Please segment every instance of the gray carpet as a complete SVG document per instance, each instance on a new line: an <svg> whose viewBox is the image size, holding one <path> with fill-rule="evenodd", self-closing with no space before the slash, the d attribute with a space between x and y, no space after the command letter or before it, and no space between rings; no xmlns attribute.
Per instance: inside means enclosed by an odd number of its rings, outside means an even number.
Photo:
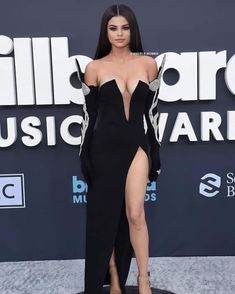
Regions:
<svg viewBox="0 0 235 294"><path fill-rule="evenodd" d="M168 290L178 294L235 294L235 257L180 257L168 258L162 257L160 258L150 258L149 263L149 269L151 273L151 285L156 288ZM45 261L23 262L8 262L0 263L0 294L74 294L83 291L84 267L84 260L63 260L59 261ZM127 282L127 285L136 285L136 280L137 272L135 259L133 259Z"/></svg>
<svg viewBox="0 0 235 294"><path fill-rule="evenodd" d="M139 294L137 286L127 286L125 287L126 293L127 294ZM152 294L173 294L175 293L171 292L164 290L153 288L151 288ZM110 292L110 288L108 287L104 287L103 290L103 294L109 294ZM76 293L79 294L84 294L84 292L78 292L80 293Z"/></svg>

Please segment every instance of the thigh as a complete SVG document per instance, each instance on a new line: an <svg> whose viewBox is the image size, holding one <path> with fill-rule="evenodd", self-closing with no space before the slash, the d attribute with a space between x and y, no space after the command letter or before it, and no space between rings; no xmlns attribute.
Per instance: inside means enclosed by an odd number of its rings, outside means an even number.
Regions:
<svg viewBox="0 0 235 294"><path fill-rule="evenodd" d="M146 190L146 188L148 180L148 158L144 150L140 147L139 147L133 159L128 171L126 180L125 193L126 208L127 214L129 214L131 210L137 212L141 212L144 207L144 202Z"/></svg>

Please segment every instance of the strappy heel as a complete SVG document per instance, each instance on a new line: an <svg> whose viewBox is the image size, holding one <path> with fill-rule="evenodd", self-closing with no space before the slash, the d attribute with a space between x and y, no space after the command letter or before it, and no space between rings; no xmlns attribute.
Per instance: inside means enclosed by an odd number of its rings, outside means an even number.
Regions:
<svg viewBox="0 0 235 294"><path fill-rule="evenodd" d="M139 289L140 281L140 280L142 281L146 281L149 285L150 290L151 292L149 293L152 293L151 288L150 276L150 272L147 272L147 275L138 275L137 278L137 284Z"/></svg>

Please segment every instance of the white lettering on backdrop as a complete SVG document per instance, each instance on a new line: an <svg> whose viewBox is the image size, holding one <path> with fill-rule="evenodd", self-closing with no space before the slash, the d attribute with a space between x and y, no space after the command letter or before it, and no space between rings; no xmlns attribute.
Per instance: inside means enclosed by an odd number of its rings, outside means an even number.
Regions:
<svg viewBox="0 0 235 294"><path fill-rule="evenodd" d="M84 101L82 91L73 87L70 82L70 77L76 70L74 59L78 59L83 70L91 58L81 55L69 56L68 37L15 38L11 39L3 34L0 38L0 54L4 57L0 57L0 106L53 105L67 105L73 103L82 105ZM193 102L212 100L216 100L216 74L219 69L225 68L225 82L230 92L235 95L235 84L233 80L235 75L235 55L227 61L227 50L216 52L215 51L174 53L175 52L166 52L166 59L165 70L172 68L179 73L179 80L173 85L168 85L162 80L159 99L166 102L186 101ZM16 117L10 117L5 120L4 125L7 135L4 139L1 134L2 122L0 126L0 147L10 147L17 139L17 122L21 124L21 128L25 135L21 139L24 145L31 147L38 145L42 141L43 135L40 129L42 118L30 116L20 120ZM220 113L212 111L200 112L201 135L200 141L210 141L212 137L218 141L226 139L235 141L235 132L231 126L235 124L235 111L229 110L227 114L227 133L224 137L220 128L222 120ZM177 142L180 136L186 136L190 142L197 142L199 139L190 120L190 114L185 112L179 112L177 116L169 138L169 142ZM72 136L68 129L71 124L81 124L82 119L81 115L73 115L64 119L60 127L60 135L66 144L75 145L80 145L80 136L76 137ZM55 117L49 116L45 118L47 145L52 146L56 145L56 134ZM159 120L160 141L162 141L169 117L169 113L161 113ZM156 63L160 64L163 54L156 57ZM14 53L14 57L6 56Z"/></svg>

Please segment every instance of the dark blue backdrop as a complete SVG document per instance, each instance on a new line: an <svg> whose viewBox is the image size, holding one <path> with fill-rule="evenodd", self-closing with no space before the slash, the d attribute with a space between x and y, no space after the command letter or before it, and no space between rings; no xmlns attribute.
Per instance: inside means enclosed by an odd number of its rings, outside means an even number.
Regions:
<svg viewBox="0 0 235 294"><path fill-rule="evenodd" d="M226 87L224 80L224 70L219 70L217 77L217 99L213 101L184 102L180 101L169 103L160 101L160 111L169 115L161 146L162 172L155 189L153 182L146 196L146 209L150 235L150 256L221 255L234 255L235 251L235 196L228 197L227 186L235 186L234 182L228 184L228 173L235 173L234 160L234 142L226 139L226 112L235 108L235 98ZM73 103L69 105L35 106L0 106L1 136L6 136L6 117L17 117L17 126L18 134L16 142L10 147L0 149L0 174L24 174L26 208L0 208L0 261L84 258L85 207L84 188L80 171L79 147L66 144L59 135L60 123L68 116L81 114L82 106ZM234 42L234 14L235 4L231 1L174 1L148 1L143 2L131 1L122 1L135 11L139 24L145 52L190 52L227 50L227 60L235 53ZM112 4L108 1L32 1L20 1L0 2L0 35L5 35L11 38L34 37L68 37L70 55L84 55L93 57L98 37L101 16L106 7ZM212 138L209 142L203 142L200 138L200 111L216 111L222 116L221 130L225 140L218 142ZM26 147L21 140L23 133L20 126L22 119L32 115L40 118L42 124L40 128L44 136L41 143L35 147ZM186 136L181 136L178 142L170 143L169 138L178 112L187 112L198 138L198 142L190 142ZM201 177L209 173L215 174L221 177L221 184L218 194L212 197L204 197L199 191ZM56 116L57 145L48 147L45 136L46 132L45 117ZM163 79L170 84L178 80L174 70L168 70ZM80 135L80 126L73 125L70 130L73 135ZM205 184L212 189L216 188L206 180ZM0 190L0 204L4 196ZM14 57L14 53L7 56Z"/></svg>

